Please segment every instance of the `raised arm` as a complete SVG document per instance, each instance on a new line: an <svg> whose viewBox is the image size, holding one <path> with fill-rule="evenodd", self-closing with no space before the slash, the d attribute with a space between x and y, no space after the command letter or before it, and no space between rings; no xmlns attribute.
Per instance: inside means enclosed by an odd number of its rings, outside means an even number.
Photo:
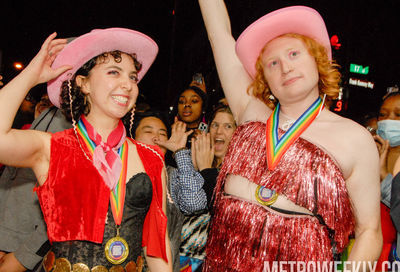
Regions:
<svg viewBox="0 0 400 272"><path fill-rule="evenodd" d="M234 116L235 120L239 120L241 115L249 102L250 97L247 93L247 89L251 82L251 79L245 70L237 56L235 50L235 44L236 42L232 36L230 22L226 7L223 0L199 0L199 3L213 53L218 73L224 92Z"/></svg>
<svg viewBox="0 0 400 272"><path fill-rule="evenodd" d="M33 167L43 160L43 154L46 146L49 146L49 142L50 136L43 132L28 130L19 130L11 129L12 123L15 117L17 111L28 91L37 84L45 82L54 78L69 68L65 66L55 70L51 69L51 65L59 51L63 48L66 43L66 39L60 39L54 40L56 33L54 33L46 39L38 53L24 70L0 91L0 116L3 116L0 120L0 162L9 165L23 167Z"/></svg>

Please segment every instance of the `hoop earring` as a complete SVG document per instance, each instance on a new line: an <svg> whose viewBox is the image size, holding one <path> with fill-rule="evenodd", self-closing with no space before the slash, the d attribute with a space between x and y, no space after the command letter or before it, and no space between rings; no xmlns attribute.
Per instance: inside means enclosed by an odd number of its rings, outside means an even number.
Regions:
<svg viewBox="0 0 400 272"><path fill-rule="evenodd" d="M88 95L84 94L84 105L86 108L87 104L87 96Z"/></svg>
<svg viewBox="0 0 400 272"><path fill-rule="evenodd" d="M133 127L134 115L134 107L131 111L130 121L129 132L131 138L133 139L132 132Z"/></svg>

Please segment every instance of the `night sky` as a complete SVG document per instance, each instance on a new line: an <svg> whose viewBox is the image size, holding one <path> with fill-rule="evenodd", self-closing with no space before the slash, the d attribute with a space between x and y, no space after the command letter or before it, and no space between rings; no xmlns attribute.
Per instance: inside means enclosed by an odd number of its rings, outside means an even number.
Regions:
<svg viewBox="0 0 400 272"><path fill-rule="evenodd" d="M20 61L26 64L36 53L47 36L55 30L60 37L78 36L96 28L119 27L127 27L146 33L156 41L160 48L159 54L153 66L139 85L142 95L141 99L160 109L167 109L174 101L178 92L190 83L192 74L200 71L205 76L207 88L212 101L217 100L222 94L197 1L189 0L142 0L82 1L2 1L0 6L1 34L0 50L2 51L1 70L5 83L18 73L13 67L13 62ZM400 85L400 17L398 13L400 9L400 1L396 0L341 0L337 1L315 0L304 1L296 0L226 0L231 19L233 34L235 38L252 22L263 15L278 8L293 5L307 5L319 11L325 20L330 36L337 34L342 45L339 50L333 49L335 58L342 67L343 83L347 108L340 113L355 120L367 112L375 110L388 86ZM369 74L365 76L349 73L350 62L369 67ZM375 83L374 89L358 87L347 84L350 77Z"/></svg>

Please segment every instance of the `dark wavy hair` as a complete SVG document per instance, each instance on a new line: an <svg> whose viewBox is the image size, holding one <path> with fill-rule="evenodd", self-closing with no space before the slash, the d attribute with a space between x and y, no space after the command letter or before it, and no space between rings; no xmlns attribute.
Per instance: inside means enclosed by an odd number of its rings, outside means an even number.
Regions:
<svg viewBox="0 0 400 272"><path fill-rule="evenodd" d="M171 132L171 128L169 125L167 114L165 112L153 110L149 110L151 111L141 112L135 113L135 117L133 122L132 124L132 128L130 122L130 118L126 118L123 120L126 128L127 132L128 135L132 135L132 139L136 137L136 131L140 124L143 119L149 117L153 117L158 119L164 124L167 129L167 135L169 139ZM130 128L131 127L131 130L129 132Z"/></svg>
<svg viewBox="0 0 400 272"><path fill-rule="evenodd" d="M76 77L79 75L88 76L93 67L98 64L105 63L110 55L113 57L115 62L120 63L122 59L121 55L123 52L116 50L117 51L106 52L99 55L93 58L88 61L81 67L78 70L73 77L69 80L63 82L61 88L61 92L60 97L61 101L61 109L63 113L69 121L73 120L78 120L82 114L88 115L90 111L90 103L85 98L85 94L81 90L81 89L76 83ZM132 57L137 73L141 70L142 65L137 59L136 54L127 54ZM71 114L71 107L73 112ZM71 106L72 101L72 108Z"/></svg>
<svg viewBox="0 0 400 272"><path fill-rule="evenodd" d="M312 38L298 34L291 33L278 36L281 37L290 37L299 39L304 43L310 55L314 57L318 68L319 76L318 84L320 96L327 95L327 101L337 98L339 93L339 84L341 77L339 70L338 72L339 65L333 61L329 60L326 48ZM277 102L277 99L271 101L270 97L272 93L264 76L262 57L264 51L267 45L262 50L256 62L256 74L254 80L247 90L249 94L251 90L254 96L266 103L269 107L274 108Z"/></svg>

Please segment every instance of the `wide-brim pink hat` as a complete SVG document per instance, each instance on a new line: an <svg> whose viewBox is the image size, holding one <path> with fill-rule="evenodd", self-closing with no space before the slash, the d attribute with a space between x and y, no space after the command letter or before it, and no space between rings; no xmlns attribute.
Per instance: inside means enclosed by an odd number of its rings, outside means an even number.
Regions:
<svg viewBox="0 0 400 272"><path fill-rule="evenodd" d="M303 6L291 6L274 11L265 15L253 23L244 30L237 40L236 45L236 53L245 68L252 78L254 78L256 74L256 69L255 65L259 55L266 44L273 39L284 34L293 33L304 35L314 39L326 48L329 59L333 58L332 57L329 35L328 34L324 21L319 13L315 10L309 7Z"/></svg>
<svg viewBox="0 0 400 272"><path fill-rule="evenodd" d="M47 86L49 98L55 106L60 107L60 96L62 83L67 80L71 79L78 69L91 59L103 53L118 50L125 53L132 54L136 54L137 60L142 64L142 68L138 73L138 79L141 80L148 70L155 59L158 52L158 47L154 40L140 32L123 28L109 28L107 29L97 29L76 38L66 45L63 49L57 56L52 64L52 68L57 68L64 65L71 65L73 68L65 72L52 81L49 81Z"/></svg>

